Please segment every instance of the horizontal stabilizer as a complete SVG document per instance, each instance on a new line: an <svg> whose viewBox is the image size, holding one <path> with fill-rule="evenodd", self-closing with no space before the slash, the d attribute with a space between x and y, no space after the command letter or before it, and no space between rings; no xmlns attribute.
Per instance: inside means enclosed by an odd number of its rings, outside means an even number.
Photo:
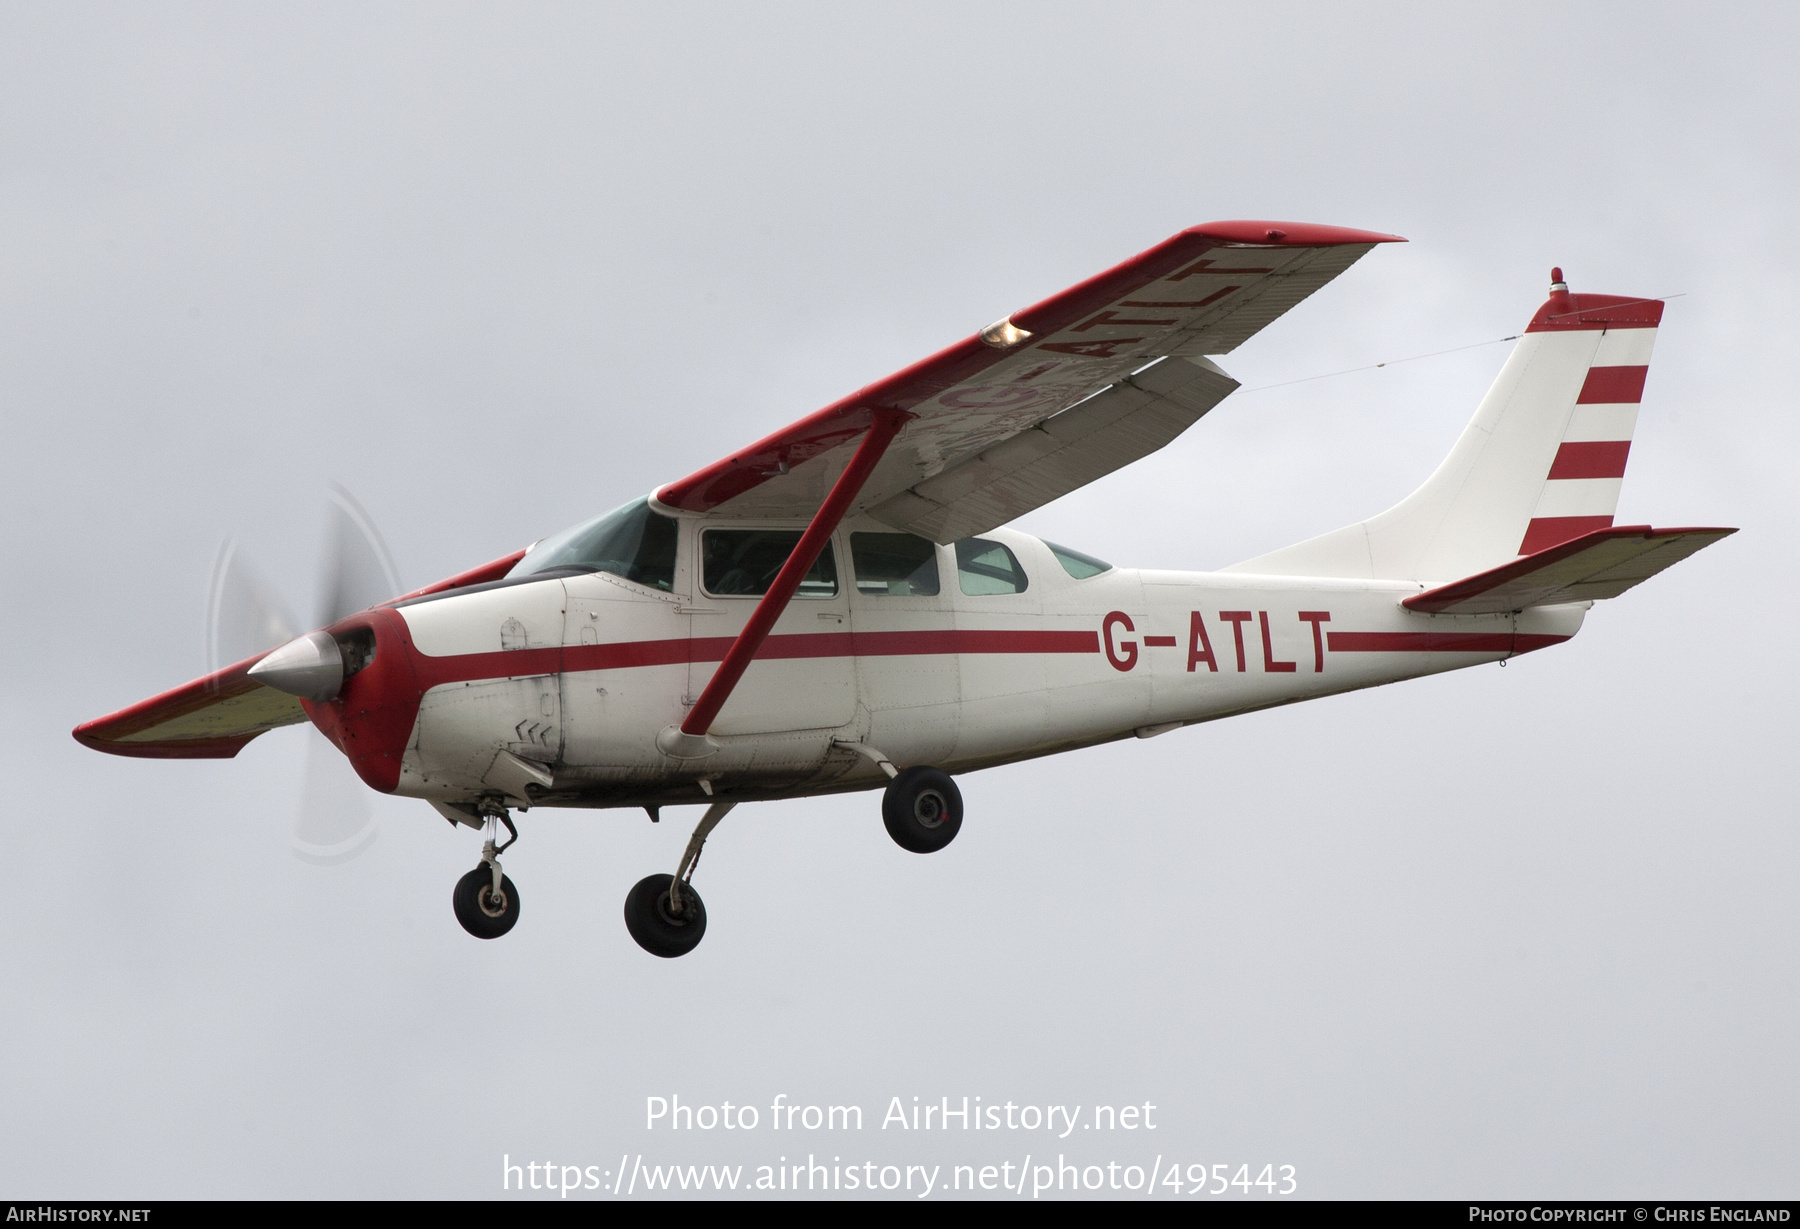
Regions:
<svg viewBox="0 0 1800 1229"><path fill-rule="evenodd" d="M1597 530L1468 578L1406 598L1401 604L1410 609L1427 613L1486 614L1615 597L1705 547L1738 530L1731 528L1695 528L1655 529L1648 526L1622 526Z"/></svg>
<svg viewBox="0 0 1800 1229"><path fill-rule="evenodd" d="M300 699L250 678L247 671L265 655L261 654L110 715L82 724L73 731L75 739L91 748L117 755L151 758L232 758L253 738L270 729L307 720Z"/></svg>

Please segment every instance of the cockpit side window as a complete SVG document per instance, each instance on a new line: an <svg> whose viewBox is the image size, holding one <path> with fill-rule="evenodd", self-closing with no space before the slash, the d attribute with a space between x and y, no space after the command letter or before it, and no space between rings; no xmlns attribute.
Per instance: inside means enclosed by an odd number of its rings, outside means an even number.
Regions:
<svg viewBox="0 0 1800 1229"><path fill-rule="evenodd" d="M981 596L1024 593L1028 586L1028 579L1013 553L1002 543L989 539L971 538L955 543L959 584L963 595Z"/></svg>
<svg viewBox="0 0 1800 1229"><path fill-rule="evenodd" d="M938 596L940 589L936 544L927 539L905 533L855 532L850 535L856 590L859 594L887 596Z"/></svg>
<svg viewBox="0 0 1800 1229"><path fill-rule="evenodd" d="M663 592L673 590L678 536L678 521L650 510L646 497L546 539L523 559L511 575L519 576L562 568L605 572Z"/></svg>
<svg viewBox="0 0 1800 1229"><path fill-rule="evenodd" d="M705 591L713 596L755 596L765 594L803 536L801 530L747 529L707 529L701 534L702 578ZM798 597L833 597L839 590L834 554L829 540L795 591Z"/></svg>

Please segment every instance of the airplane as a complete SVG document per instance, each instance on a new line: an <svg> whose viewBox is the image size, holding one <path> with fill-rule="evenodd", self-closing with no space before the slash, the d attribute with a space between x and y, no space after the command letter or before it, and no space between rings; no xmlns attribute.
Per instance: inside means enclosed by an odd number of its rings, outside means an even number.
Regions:
<svg viewBox="0 0 1800 1229"><path fill-rule="evenodd" d="M694 950L708 921L693 875L708 834L740 803L882 788L883 825L902 850L928 854L950 845L964 821L958 774L1534 652L1574 638L1594 601L1614 597L1736 530L1612 524L1663 302L1654 298L1571 293L1560 271L1450 455L1414 493L1372 518L1210 573L1129 569L1003 526L1170 443L1240 386L1214 362L1396 235L1288 222L1226 221L1193 227L639 499L488 563L358 612L73 731L85 746L126 757L229 758L267 730L310 720L375 791L425 800L450 822L482 832L481 861L454 888L454 914L472 936L499 938L518 922L521 898L498 857L519 837L513 814L535 807L706 808L675 869L637 882L624 902L626 929L646 952L672 958Z"/></svg>

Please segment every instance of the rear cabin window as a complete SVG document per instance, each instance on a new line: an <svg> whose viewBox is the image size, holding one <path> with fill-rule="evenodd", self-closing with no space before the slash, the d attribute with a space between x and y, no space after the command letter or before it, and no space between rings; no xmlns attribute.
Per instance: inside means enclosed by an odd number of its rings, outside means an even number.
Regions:
<svg viewBox="0 0 1800 1229"><path fill-rule="evenodd" d="M707 529L701 534L702 576L705 591L716 596L759 596L766 593L803 534L798 530L744 529ZM829 540L795 593L801 597L832 597L839 591L833 548Z"/></svg>
<svg viewBox="0 0 1800 1229"><path fill-rule="evenodd" d="M673 590L678 534L677 520L650 511L647 499L641 499L541 541L508 575L518 577L560 568L605 572L663 592Z"/></svg>
<svg viewBox="0 0 1800 1229"><path fill-rule="evenodd" d="M1028 579L1013 553L1003 544L992 540L972 538L955 543L959 584L963 595L982 596L1024 593L1028 586Z"/></svg>
<svg viewBox="0 0 1800 1229"><path fill-rule="evenodd" d="M1096 558L1060 545L1046 541L1044 545L1048 548L1068 575L1076 579L1085 579L1111 570L1113 565Z"/></svg>
<svg viewBox="0 0 1800 1229"><path fill-rule="evenodd" d="M940 591L940 585L936 545L929 540L905 533L858 532L850 535L856 590L859 594L885 596L937 596Z"/></svg>

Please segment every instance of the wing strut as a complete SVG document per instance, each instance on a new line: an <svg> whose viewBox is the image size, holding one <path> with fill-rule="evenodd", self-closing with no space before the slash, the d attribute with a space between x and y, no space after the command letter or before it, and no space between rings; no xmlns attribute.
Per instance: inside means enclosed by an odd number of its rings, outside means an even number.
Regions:
<svg viewBox="0 0 1800 1229"><path fill-rule="evenodd" d="M902 410L875 410L867 433L782 568L679 729L680 739L659 740L665 751L707 754L700 743L718 714L860 490L899 430L914 415Z"/></svg>

